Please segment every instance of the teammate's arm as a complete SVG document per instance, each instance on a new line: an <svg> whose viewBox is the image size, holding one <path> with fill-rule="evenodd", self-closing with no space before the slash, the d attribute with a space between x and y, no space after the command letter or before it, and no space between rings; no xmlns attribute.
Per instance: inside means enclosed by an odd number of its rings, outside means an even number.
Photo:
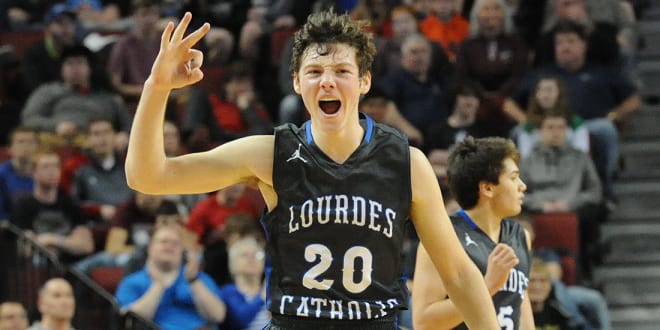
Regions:
<svg viewBox="0 0 660 330"><path fill-rule="evenodd" d="M418 249L415 279L420 280L425 284L413 288L413 319L416 329L452 328L463 322L463 318L452 302L447 296L444 287L439 279L428 254L421 244ZM519 261L511 247L503 243L498 243L488 257L487 270L484 280L491 296L495 295L504 285L508 279L510 271Z"/></svg>
<svg viewBox="0 0 660 330"><path fill-rule="evenodd" d="M433 171L427 159L419 149L411 148L411 165L412 199L411 217L421 241L440 276L448 294L463 316L466 324L472 329L499 329L495 315L492 301L480 272L464 251L455 233L443 204L440 189ZM420 285L425 282L420 281Z"/></svg>
<svg viewBox="0 0 660 330"><path fill-rule="evenodd" d="M201 52L192 48L208 31L210 27L207 23L184 38L184 33L191 19L191 15L187 12L181 21L175 28L173 23L169 23L162 34L160 50L144 87L135 115L129 141L126 164L127 181L130 187L142 192L152 194L185 193L198 193L212 191L239 182L257 179L270 184L269 169L272 169L272 159L274 139L272 136L253 136L228 143L210 151L171 158L165 157L163 138L163 123L166 103L171 90L195 83L202 79L203 75L201 68L203 57Z"/></svg>

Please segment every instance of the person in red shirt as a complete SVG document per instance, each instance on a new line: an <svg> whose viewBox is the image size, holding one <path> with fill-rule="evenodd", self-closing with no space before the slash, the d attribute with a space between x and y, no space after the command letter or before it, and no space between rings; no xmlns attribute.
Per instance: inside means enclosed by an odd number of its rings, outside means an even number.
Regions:
<svg viewBox="0 0 660 330"><path fill-rule="evenodd" d="M218 262L225 259L227 246L225 239L225 224L228 218L234 215L241 214L246 216L245 221L257 222L258 217L263 208L263 202L259 206L259 201L251 198L252 189L243 184L237 184L223 189L198 202L193 208L185 227L197 235L200 244L204 246L204 270L212 276L218 284L226 283L231 279L228 272L226 263Z"/></svg>
<svg viewBox="0 0 660 330"><path fill-rule="evenodd" d="M454 63L459 46L463 40L467 37L469 29L469 23L458 11L457 0L431 0L430 11L420 24L420 30L428 39L441 45L450 61Z"/></svg>

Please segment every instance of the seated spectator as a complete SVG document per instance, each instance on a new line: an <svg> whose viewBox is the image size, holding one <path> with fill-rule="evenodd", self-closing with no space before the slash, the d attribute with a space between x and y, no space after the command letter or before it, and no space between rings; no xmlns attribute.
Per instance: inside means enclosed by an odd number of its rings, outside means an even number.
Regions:
<svg viewBox="0 0 660 330"><path fill-rule="evenodd" d="M203 39L203 44L206 49L204 61L205 66L210 67L227 66L235 56L235 37L230 31L224 28L216 27L212 27Z"/></svg>
<svg viewBox="0 0 660 330"><path fill-rule="evenodd" d="M34 235L35 240L40 244L56 253L64 263L70 263L93 252L94 244L91 231L86 225L79 206L68 196L59 191L60 169L60 160L57 154L50 152L39 152L34 157L33 173L34 183L33 193L18 200L11 214L10 219L15 225L22 229L27 230L30 235Z"/></svg>
<svg viewBox="0 0 660 330"><path fill-rule="evenodd" d="M136 100L142 92L142 87L151 70L152 65L158 53L160 40L160 33L157 27L157 23L160 17L161 0L131 0L131 7L132 18L134 22L133 30L118 41L113 47L107 63L107 70L114 88L120 94L130 103Z"/></svg>
<svg viewBox="0 0 660 330"><path fill-rule="evenodd" d="M268 324L270 316L266 306L266 291L264 280L265 253L262 245L253 238L249 237L238 240L229 247L229 270L232 276L233 283L224 285L220 288L222 296L227 306L227 317L220 327L224 329L261 329Z"/></svg>
<svg viewBox="0 0 660 330"><path fill-rule="evenodd" d="M146 266L141 270L126 277L120 282L116 295L117 300L122 310L129 310L147 319L152 321L165 330L195 329L221 322L225 319L226 307L220 297L219 289L210 277L205 273L199 270L199 263L193 251L184 249L183 244L182 227L173 225L166 225L156 228L149 245Z"/></svg>
<svg viewBox="0 0 660 330"><path fill-rule="evenodd" d="M466 137L471 136L475 138L486 137L476 116L480 101L480 97L478 89L473 85L468 82L464 82L455 88L454 97L453 111L449 117L441 123L432 127L425 139L426 143L424 148L438 178L446 178L446 164L449 153L455 144L463 141Z"/></svg>
<svg viewBox="0 0 660 330"><path fill-rule="evenodd" d="M131 118L121 99L117 95L106 90L99 84L100 80L92 76L94 65L93 54L83 46L76 46L63 49L61 55L61 74L58 81L42 85L33 92L27 100L22 113L22 124L43 131L55 134L60 137L67 139L73 139L87 128L92 120L99 118L105 119L117 128L126 142L131 123Z"/></svg>
<svg viewBox="0 0 660 330"><path fill-rule="evenodd" d="M187 136L188 146L193 150L198 150L200 145L203 151L210 145L217 145L247 135L272 133L273 124L269 117L268 112L261 103L254 85L254 73L249 63L244 61L231 63L225 74L224 95L220 96L212 94L207 94L204 90L192 88L187 102L183 124L183 134Z"/></svg>
<svg viewBox="0 0 660 330"><path fill-rule="evenodd" d="M164 200L163 196L157 195L148 195L136 191L128 200L120 204L115 215L110 221L111 226L107 235L104 251L99 252L76 263L73 267L85 274L90 275L93 270L98 267L125 267L132 259L136 259L145 254L149 239L150 233L157 221L159 215L179 215L176 205L169 201ZM183 225L183 219L180 219L179 225Z"/></svg>
<svg viewBox="0 0 660 330"><path fill-rule="evenodd" d="M421 131L423 135L428 133L430 127L443 121L447 118L447 92L446 81L431 71L431 44L422 34L413 34L406 37L401 46L401 68L387 76L386 79L381 79L375 87L381 88L387 98L393 101L404 118Z"/></svg>
<svg viewBox="0 0 660 330"><path fill-rule="evenodd" d="M82 165L75 171L71 189L72 195L83 207L87 216L93 219L100 219L108 221L115 215L117 205L126 200L132 195L132 190L127 186L124 168L124 162L122 156L115 151L116 141L116 133L111 122L106 119L94 119L89 124L87 138L89 149L87 153L89 163Z"/></svg>
<svg viewBox="0 0 660 330"><path fill-rule="evenodd" d="M67 0L67 5L76 12L79 20L86 29L103 30L106 25L113 23L120 19L120 11L117 4L99 0Z"/></svg>
<svg viewBox="0 0 660 330"><path fill-rule="evenodd" d="M463 42L457 55L456 64L457 77L458 81L469 80L477 84L483 97L477 116L481 119L490 122L488 135L494 135L508 137L509 130L517 123L525 119L522 113L507 111L512 108L502 106L505 99L515 88L527 69L528 65L528 53L523 41L513 31L511 15L503 0L477 0L473 6L470 17L470 37Z"/></svg>
<svg viewBox="0 0 660 330"><path fill-rule="evenodd" d="M31 194L33 189L32 166L33 157L39 145L37 132L31 128L20 126L11 131L9 138L10 142L9 147L10 159L0 164L0 220L4 220L8 219L11 207L15 200L21 196Z"/></svg>
<svg viewBox="0 0 660 330"><path fill-rule="evenodd" d="M22 63L22 75L25 91L29 94L38 87L47 83L59 80L61 76L59 68L62 60L61 55L65 48L73 46L76 42L75 35L77 17L75 12L64 3L56 3L47 11L44 18L44 39L26 49Z"/></svg>
<svg viewBox="0 0 660 330"><path fill-rule="evenodd" d="M605 216L602 204L602 187L593 163L589 156L583 152L573 148L566 143L567 127L567 121L562 113L548 113L541 119L539 133L542 141L535 147L527 158L522 159L520 166L520 176L528 186L523 205L526 210L536 213L553 213L572 212L578 214L581 246L580 262L587 275L591 269L591 259L596 255L598 239L599 225Z"/></svg>
<svg viewBox="0 0 660 330"><path fill-rule="evenodd" d="M554 281L551 273L547 265L542 259L535 257L532 261L528 288L527 288L529 299L531 303L534 317L534 321L537 329L551 329L584 330L589 329L587 322L580 313L574 301L571 300L562 289L560 282Z"/></svg>
<svg viewBox="0 0 660 330"><path fill-rule="evenodd" d="M554 75L560 78L565 85L572 111L585 120L585 125L590 134L591 140L590 150L600 177L604 185L605 196L609 201L614 201L613 182L617 167L619 157L618 144L618 133L616 125L621 124L640 106L641 101L634 85L623 76L617 67L598 65L588 61L586 57L587 47L585 30L580 26L572 23L562 23L555 30L554 36L555 54L555 63L538 68L527 75L513 94L513 104L523 108L527 105L539 78L546 75Z"/></svg>
<svg viewBox="0 0 660 330"><path fill-rule="evenodd" d="M404 133L408 138L410 144L421 147L424 141L423 138L422 133L405 119L398 110L393 101L387 99L383 93L377 88L371 88L369 92L360 100L359 111L373 118L375 121L383 123L398 129Z"/></svg>
<svg viewBox="0 0 660 330"><path fill-rule="evenodd" d="M461 43L468 35L469 23L461 14L458 10L458 0L432 0L430 6L430 11L420 24L420 30L429 40L440 44L448 57L453 62L455 62L457 53Z"/></svg>
<svg viewBox="0 0 660 330"><path fill-rule="evenodd" d="M227 220L232 216L238 214L243 214L247 216L246 221L257 223L257 218L263 209L263 204L255 205L246 192L246 184L237 184L221 190L201 201L193 208L186 224L186 228L197 235L200 244L204 246L204 259L205 271L211 275L220 285L229 281L226 263L220 260L226 260L227 245L225 228Z"/></svg>
<svg viewBox="0 0 660 330"><path fill-rule="evenodd" d="M32 324L29 330L45 330L58 329L73 330L72 324L72 320L75 313L76 301L73 293L73 289L69 282L62 278L54 278L49 280L43 285L39 291L37 306L41 315L41 319Z"/></svg>
<svg viewBox="0 0 660 330"><path fill-rule="evenodd" d="M29 325L28 320L27 313L24 307L20 302L10 301L6 301L0 305L0 330L24 330L28 329Z"/></svg>
<svg viewBox="0 0 660 330"><path fill-rule="evenodd" d="M568 124L567 131L567 143L577 149L589 154L589 133L582 119L578 116L572 113L567 92L563 83L559 78L552 76L544 76L539 79L527 107L526 120L524 123L517 126L512 133L522 158L526 158L531 152L532 148L539 143L540 138L539 133L540 122L546 113L551 112L563 114Z"/></svg>

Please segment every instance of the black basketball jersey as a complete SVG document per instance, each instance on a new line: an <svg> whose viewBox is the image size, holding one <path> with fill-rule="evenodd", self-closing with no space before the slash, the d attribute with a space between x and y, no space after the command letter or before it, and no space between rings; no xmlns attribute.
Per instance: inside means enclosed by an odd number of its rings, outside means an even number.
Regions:
<svg viewBox="0 0 660 330"><path fill-rule="evenodd" d="M273 185L278 197L278 206L263 217L262 221L267 235L271 269L268 273L269 297L269 310L275 314L312 318L350 321L379 319L392 316L398 309L407 307L407 294L401 268L401 252L405 223L409 217L411 199L410 160L407 139L399 132L387 126L377 124L368 118L360 121L365 129L365 137L353 154L342 164L338 164L325 155L314 143L310 121L299 127L288 124L276 128L273 173Z"/></svg>
<svg viewBox="0 0 660 330"><path fill-rule="evenodd" d="M497 314L498 321L502 329L509 330L519 329L520 324L521 304L528 285L528 280L531 264L531 255L528 248L524 229L519 223L509 219L503 219L501 225L500 242L511 246L520 262L510 270L508 281L493 297L493 301ZM477 266L482 274L486 273L489 255L494 249L497 243L492 241L488 235L481 230L463 210L459 211L450 217L457 235L468 255ZM468 329L464 323L454 329Z"/></svg>

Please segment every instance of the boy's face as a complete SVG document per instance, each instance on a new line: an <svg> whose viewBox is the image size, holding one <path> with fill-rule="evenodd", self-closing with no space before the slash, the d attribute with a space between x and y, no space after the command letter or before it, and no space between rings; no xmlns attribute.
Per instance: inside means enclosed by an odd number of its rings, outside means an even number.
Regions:
<svg viewBox="0 0 660 330"><path fill-rule="evenodd" d="M530 273L529 280L528 292L529 298L532 303L541 303L545 301L548 297L551 291L552 287L551 277L548 271L542 268L538 269L532 268Z"/></svg>
<svg viewBox="0 0 660 330"><path fill-rule="evenodd" d="M293 83L295 92L300 94L313 122L321 125L326 129L334 130L340 127L348 121L356 119L355 113L357 112L360 95L368 93L371 83L371 77L369 73L360 78L356 57L356 50L345 44L332 44L322 46L312 45L306 49L302 56L300 70L294 74Z"/></svg>
<svg viewBox="0 0 660 330"><path fill-rule="evenodd" d="M497 214L498 214L502 217L509 217L514 216L520 213L526 187L526 186L519 176L520 173L517 165L512 158L506 158L503 162L503 168L499 178L499 183L493 187L493 206Z"/></svg>
<svg viewBox="0 0 660 330"><path fill-rule="evenodd" d="M546 146L553 147L559 147L564 145L565 143L567 131L567 126L566 119L557 115L556 117L547 117L542 121L541 126L539 131L542 143Z"/></svg>

